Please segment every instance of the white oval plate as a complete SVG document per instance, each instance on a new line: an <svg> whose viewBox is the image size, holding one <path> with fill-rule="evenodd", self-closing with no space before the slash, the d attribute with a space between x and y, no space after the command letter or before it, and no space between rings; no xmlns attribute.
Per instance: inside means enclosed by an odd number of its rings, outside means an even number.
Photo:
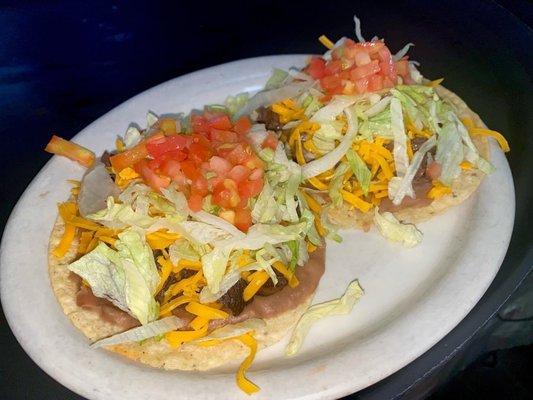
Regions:
<svg viewBox="0 0 533 400"><path fill-rule="evenodd" d="M343 244L328 243L326 271L314 300L321 301L340 296L350 281L358 277L366 293L350 315L325 318L313 327L300 353L291 359L283 356L285 341L259 353L248 376L263 389L252 398L328 399L343 396L373 384L403 367L434 345L462 320L482 296L496 274L506 252L514 221L514 189L509 167L504 156L493 143L491 157L497 171L484 180L476 194L463 204L419 226L425 235L422 244L413 249L405 249L387 242L374 230L368 233L345 231ZM4 233L1 251L1 298L6 316L15 336L33 360L56 380L76 392L90 399L167 399L173 393L182 398L249 398L236 388L234 373L237 364L206 373L167 372L138 365L103 350L90 350L87 340L70 323L61 310L51 290L47 270L47 250L49 235L57 214L55 205L69 197L69 185L65 180L81 178L83 169L67 159L54 157L33 180L15 207ZM116 135L123 134L132 120L144 127L147 110L162 113L188 112L192 108L223 101L228 94L257 90L264 84L273 67L286 68L305 64L305 55L263 57L234 62L207 69L166 82L131 99L92 123L75 137L76 141L98 153L113 146Z"/></svg>

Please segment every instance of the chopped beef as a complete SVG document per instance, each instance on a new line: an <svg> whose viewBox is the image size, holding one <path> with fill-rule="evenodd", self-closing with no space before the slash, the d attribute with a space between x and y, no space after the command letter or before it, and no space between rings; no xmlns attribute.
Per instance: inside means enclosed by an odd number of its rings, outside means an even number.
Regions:
<svg viewBox="0 0 533 400"><path fill-rule="evenodd" d="M185 279L194 276L197 272L197 271L189 269L184 269L179 272L180 280L183 279Z"/></svg>
<svg viewBox="0 0 533 400"><path fill-rule="evenodd" d="M268 279L266 283L261 287L257 294L261 296L269 296L279 291L284 287L286 286L288 282L286 278L280 273L276 270L276 276L277 274L278 281L276 285L274 285L272 280Z"/></svg>
<svg viewBox="0 0 533 400"><path fill-rule="evenodd" d="M411 140L411 144L413 152L413 153L417 152L422 145L427 139L425 138L416 137L418 138L414 138Z"/></svg>
<svg viewBox="0 0 533 400"><path fill-rule="evenodd" d="M111 167L110 156L113 154L109 153L106 149L106 151L104 151L101 157L101 161L106 167L110 168Z"/></svg>
<svg viewBox="0 0 533 400"><path fill-rule="evenodd" d="M243 292L247 285L247 281L241 278L238 282L229 289L218 301L231 311L233 314L235 316L239 315L243 310L246 303L243 298Z"/></svg>
<svg viewBox="0 0 533 400"><path fill-rule="evenodd" d="M155 298L157 302L162 303L164 297L164 293L166 292L171 285L177 282L177 280L174 275L171 274Z"/></svg>
<svg viewBox="0 0 533 400"><path fill-rule="evenodd" d="M283 125L280 122L278 114L272 111L271 107L265 108L267 107L259 107L256 111L258 115L257 120L258 123L264 123L267 130L271 130L280 131Z"/></svg>

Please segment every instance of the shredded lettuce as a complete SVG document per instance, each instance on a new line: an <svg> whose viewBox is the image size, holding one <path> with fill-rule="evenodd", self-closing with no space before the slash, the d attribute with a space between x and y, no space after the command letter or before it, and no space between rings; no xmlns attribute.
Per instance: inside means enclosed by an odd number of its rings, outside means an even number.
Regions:
<svg viewBox="0 0 533 400"><path fill-rule="evenodd" d="M310 119L311 121L316 122L322 123L327 122L331 122L347 108L352 105L357 101L357 97L354 96L338 95L334 96L330 103L323 107L318 110Z"/></svg>
<svg viewBox="0 0 533 400"><path fill-rule="evenodd" d="M200 256L197 251L193 248L191 244L187 239L183 238L178 238L174 243L170 245L168 250L171 262L175 265L182 259L193 261L200 261Z"/></svg>
<svg viewBox="0 0 533 400"><path fill-rule="evenodd" d="M441 166L442 170L439 180L444 184L450 186L454 179L460 175L461 171L460 164L463 160L464 156L463 149L463 145L461 140L461 136L454 122L448 122L438 131L437 148L435 159Z"/></svg>
<svg viewBox="0 0 533 400"><path fill-rule="evenodd" d="M245 107L245 106L249 99L249 97L248 93L241 93L235 96L228 96L225 101L225 105L230 115L233 116L242 108Z"/></svg>
<svg viewBox="0 0 533 400"><path fill-rule="evenodd" d="M403 177L408 169L409 163L407 152L407 136L405 133L405 129L403 121L402 105L397 98L393 98L390 103L391 121L391 125L394 141L393 155L395 164L396 173L398 177Z"/></svg>
<svg viewBox="0 0 533 400"><path fill-rule="evenodd" d="M92 348L115 345L128 342L139 342L187 326L188 322L175 316L170 316L159 320L153 321L143 326L133 328L129 330L98 341L91 345Z"/></svg>
<svg viewBox="0 0 533 400"><path fill-rule="evenodd" d="M256 318L252 318L247 320L233 324L227 325L215 330L208 335L196 340L190 343L200 343L206 341L215 339L222 340L234 337L239 336L248 332L253 331L257 332L266 329L266 324L263 319Z"/></svg>
<svg viewBox="0 0 533 400"><path fill-rule="evenodd" d="M69 270L80 276L88 282L95 296L105 298L121 309L129 313L139 320L144 325L158 318L159 305L153 297L159 278L151 250L146 244L142 236L133 228L120 233L115 245L118 251L112 250L102 242L93 250L68 266Z"/></svg>
<svg viewBox="0 0 533 400"><path fill-rule="evenodd" d="M135 146L140 142L142 138L142 134L141 133L137 127L133 125L132 125L130 126L129 126L122 140L123 140L126 149L129 149Z"/></svg>
<svg viewBox="0 0 533 400"><path fill-rule="evenodd" d="M300 249L300 242L296 240L293 240L286 243L291 253L291 257L289 265L289 270L293 273L295 269L299 259Z"/></svg>
<svg viewBox="0 0 533 400"><path fill-rule="evenodd" d="M380 214L378 209L376 206L374 213L374 222L382 235L388 240L401 243L404 246L409 248L417 245L422 241L423 235L413 224L403 224L396 219L392 213L386 212Z"/></svg>
<svg viewBox="0 0 533 400"><path fill-rule="evenodd" d="M273 73L265 85L266 90L278 88L282 86L286 83L288 77L289 78L290 78L289 73L283 70L276 68L275 67Z"/></svg>
<svg viewBox="0 0 533 400"><path fill-rule="evenodd" d="M365 196L368 194L371 178L371 172L368 168L366 164L360 157L357 153L350 148L346 154L347 159L352 170L354 174L362 189Z"/></svg>
<svg viewBox="0 0 533 400"><path fill-rule="evenodd" d="M350 313L358 299L365 293L360 286L358 280L353 280L348 286L344 294L340 298L313 305L301 316L294 329L285 351L286 356L293 356L299 351L312 325L317 321L327 316L347 314Z"/></svg>
<svg viewBox="0 0 533 400"><path fill-rule="evenodd" d="M389 181L389 189L388 187L389 196L395 205L399 205L402 201L404 197L410 193L414 194L412 184L413 179L421 164L426 153L434 147L436 143L436 136L434 135L424 142L417 152L414 155L412 161L407 170L406 174L402 177L398 179L394 178Z"/></svg>
<svg viewBox="0 0 533 400"><path fill-rule="evenodd" d="M154 222L154 218L142 213L133 210L130 204L116 204L114 198L110 196L107 200L107 208L87 216L87 218L98 222L108 227L116 229L124 228L128 226L134 226L142 228L146 228Z"/></svg>
<svg viewBox="0 0 533 400"><path fill-rule="evenodd" d="M329 186L328 193L333 205L336 207L340 207L343 203L343 199L341 194L341 190L343 185L344 174L350 169L349 165L343 162L342 161L335 170L331 181Z"/></svg>
<svg viewBox="0 0 533 400"><path fill-rule="evenodd" d="M334 167L342 158L350 147L357 132L358 128L358 119L349 112L345 112L348 123L348 128L346 133L336 148L320 158L305 164L302 168L302 177L306 179L316 176ZM329 105L320 110L317 114L329 106ZM347 103L343 103L344 107ZM344 110L344 108L340 111Z"/></svg>

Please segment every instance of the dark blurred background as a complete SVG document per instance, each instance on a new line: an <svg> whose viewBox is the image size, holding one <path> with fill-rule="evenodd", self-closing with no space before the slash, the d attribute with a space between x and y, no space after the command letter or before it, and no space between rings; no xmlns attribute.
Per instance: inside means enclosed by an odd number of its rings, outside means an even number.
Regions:
<svg viewBox="0 0 533 400"><path fill-rule="evenodd" d="M464 321L437 345L411 364L385 380L357 394L353 398L376 399L402 398L467 399L493 398L512 399L532 398L533 343L533 281L528 276L533 260L531 220L533 135L532 128L532 34L533 6L527 1L364 2L354 1L316 2L262 1L209 3L205 2L64 1L0 3L0 177L0 226L4 226L15 203L33 177L50 157L42 150L52 133L70 138L95 119L132 96L161 82L195 70L238 59L271 54L324 52L316 38L322 33L335 40L343 35L353 36L352 16L355 12L362 20L364 36L369 39L375 35L385 38L393 52L412 40L416 45L409 53L411 58L422 62L422 72L429 78L446 77L445 85L463 97L482 117L489 126L505 134L511 145L509 160L514 176L517 198L516 224L508 254L497 277L481 301ZM0 312L0 399L77 399L81 398L51 379L30 360L16 341Z"/></svg>

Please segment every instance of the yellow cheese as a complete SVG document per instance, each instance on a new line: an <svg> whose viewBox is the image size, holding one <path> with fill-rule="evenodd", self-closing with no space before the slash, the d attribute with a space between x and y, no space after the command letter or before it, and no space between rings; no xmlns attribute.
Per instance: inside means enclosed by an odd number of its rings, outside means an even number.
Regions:
<svg viewBox="0 0 533 400"><path fill-rule="evenodd" d="M243 292L243 299L246 301L250 300L257 292L266 282L269 278L269 276L264 270L260 270L253 273L250 277L250 281L246 287Z"/></svg>
<svg viewBox="0 0 533 400"><path fill-rule="evenodd" d="M52 252L53 255L58 258L62 258L68 251L70 247L75 236L76 231L76 227L72 224L66 223L65 225L64 232L61 238L59 243Z"/></svg>
<svg viewBox="0 0 533 400"><path fill-rule="evenodd" d="M341 194L344 200L355 207L356 208L363 212L367 212L368 211L372 208L372 204L365 201L351 193L344 190L341 190Z"/></svg>
<svg viewBox="0 0 533 400"><path fill-rule="evenodd" d="M441 182L436 181L435 183L434 181L434 186L430 190L427 195L428 198L432 199L436 199L448 194L452 193L452 191L451 187L443 185Z"/></svg>
<svg viewBox="0 0 533 400"><path fill-rule="evenodd" d="M221 310L196 302L191 302L186 306L186 310L192 314L203 317L209 319L224 319L229 317L229 314Z"/></svg>
<svg viewBox="0 0 533 400"><path fill-rule="evenodd" d="M299 282L297 278L293 272L289 271L287 267L282 262L278 261L277 261L273 263L273 267L278 271L287 279L289 286L293 288L297 286L298 286ZM316 250L316 245L315 248Z"/></svg>
<svg viewBox="0 0 533 400"><path fill-rule="evenodd" d="M328 38L324 35L321 35L318 40L327 48L331 50L332 49L334 48L334 43Z"/></svg>
<svg viewBox="0 0 533 400"><path fill-rule="evenodd" d="M198 339L206 335L208 326L207 324L199 330L187 331L174 331L165 333L165 338L171 347L175 348L180 346L182 344L193 340Z"/></svg>
<svg viewBox="0 0 533 400"><path fill-rule="evenodd" d="M196 300L196 298L188 296L181 296L174 299L167 303L163 304L160 308L160 316L166 314L170 313L173 309L181 305L186 304L192 301Z"/></svg>
<svg viewBox="0 0 533 400"><path fill-rule="evenodd" d="M472 128L470 131L471 134L476 135L481 135L493 137L498 143L503 152L509 152L510 150L509 144L503 135L496 131L487 129L479 128Z"/></svg>

